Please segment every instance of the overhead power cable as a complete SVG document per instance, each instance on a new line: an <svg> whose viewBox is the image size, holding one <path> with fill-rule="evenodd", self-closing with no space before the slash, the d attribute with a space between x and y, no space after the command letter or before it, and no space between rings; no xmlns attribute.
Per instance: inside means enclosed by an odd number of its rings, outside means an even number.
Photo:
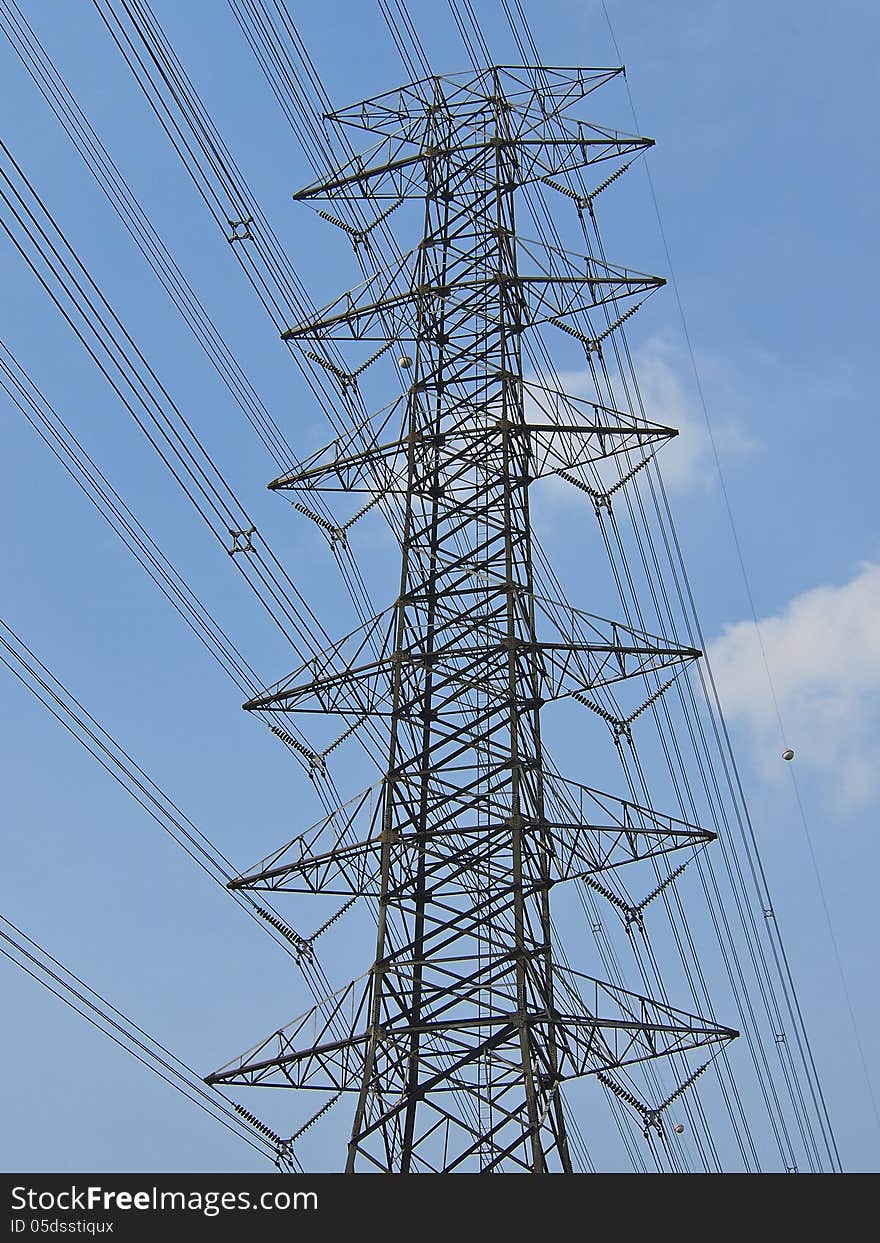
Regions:
<svg viewBox="0 0 880 1243"><path fill-rule="evenodd" d="M172 63L172 51L157 30L147 5L123 3L120 8L127 12L129 19L138 23L145 36L145 44L153 57L154 65L162 65L164 72L163 83L175 99L175 106L181 108L189 116L196 118L196 124L204 135L208 135L208 147L202 150L218 150L203 117L194 112L190 94L181 89L179 78L168 72L169 63ZM240 5L239 11L249 17L252 42L251 47L262 56L266 56L266 31L272 28L266 25L266 5L257 6L255 0L248 0ZM301 87L291 80L300 93L300 103L291 108L291 116L297 125L314 152L321 156L322 149L320 144L312 141L318 131L314 126L314 118L308 119L308 109L312 106L308 102L308 92L303 92ZM421 48L411 20L406 21L400 20L399 29L403 34L405 55L410 58L410 65L422 72L430 67L423 48ZM505 10L508 17L512 17L516 40L525 39L537 61L537 53L527 27L521 4L516 3L516 11L505 1ZM656 557L649 527L635 526L638 537L638 545L649 567L651 559ZM629 508L633 500L638 508L633 514L634 522L646 522L644 507L641 507L641 493L634 484L622 489L626 495L625 506ZM665 723L672 733L671 743L677 748L674 729L667 716L666 701L662 698L658 704L651 705L650 710L661 726ZM545 228L553 232L553 220L546 217L546 205L538 198L531 197L532 208L537 211L536 221L540 231ZM474 56L484 56L488 59L488 49L482 32L477 27L471 37L471 50ZM466 1L461 6L462 25L465 30L476 26L476 17L471 5ZM608 332L602 335L609 338L609 350L616 352L615 340L619 338L625 341L619 327L609 321ZM696 967L700 966L687 933L686 923L683 930L687 944L681 941L682 951L690 955ZM599 354L599 367L596 379L610 383L604 358ZM737 898L737 906L740 910L740 878L736 875L732 877L733 889ZM694 720L695 738L705 737L698 713ZM663 891L660 899L673 919L669 892ZM745 924L747 942L753 948L752 942L757 933L749 929L748 919ZM580 200L589 201L589 194L584 192L583 186L578 186L572 192L578 194ZM306 83L315 98L317 89L307 70ZM383 15L388 16L392 10L389 0L382 0ZM688 719L691 709L686 699L682 699L682 709ZM630 461L621 466L621 478L626 471L634 468ZM393 237L384 226L379 231L378 237ZM287 6L276 4L276 9L283 19ZM670 612L669 617L671 633L675 633L676 623ZM235 241L234 248L237 254L246 251L248 247L240 247ZM631 581L629 569L623 564L624 579ZM756 970L761 973L764 969L758 956L756 960ZM657 602L661 610L667 608L661 596ZM791 1057L787 1049L782 1049L782 1058ZM517 20L525 33L521 35L516 28ZM690 683L685 681L686 692L690 695ZM675 757L680 754L675 750L675 756L670 753L670 758L679 763ZM740 860L735 859L736 868L740 870ZM614 704L609 704L608 711L613 713ZM138 60L139 69L143 71L143 62ZM383 507L383 512L390 512L390 506ZM682 769L682 777L686 777L686 769ZM278 262L277 254L271 262ZM809 1136L804 1132L805 1138L809 1143ZM636 454L635 465L640 460ZM629 355L626 351L624 364ZM638 596L633 598L638 605ZM549 373L553 375L551 363ZM541 225L541 215L545 221ZM682 919L681 911L677 919ZM644 535L645 543L640 542ZM538 352L542 346L538 343ZM711 798L711 794L707 792L707 797ZM677 928L676 937L680 935ZM275 62L267 61L268 65ZM676 927L674 920L671 925ZM673 1160L680 1160L677 1156Z"/></svg>
<svg viewBox="0 0 880 1243"><path fill-rule="evenodd" d="M326 978L320 965L317 961L313 954L303 955L300 961L300 966L308 980L311 989L319 1002L319 1005L323 1005L322 998L326 996L330 991L329 983ZM314 771L311 765L311 760L313 753L305 742L301 742L286 731L280 731L280 736L296 751L298 755L305 758L310 767L310 771ZM235 531L230 529L229 534L236 540L240 537L244 538L246 546L237 548L234 544L232 548L227 547L227 551L234 555L238 552L254 553L258 553L258 549L251 546L251 541L247 539L247 535L254 534L252 526L248 530L243 527L239 530ZM327 775L322 765L318 771L323 778L322 782L318 785L318 793L324 803L325 807L329 809L332 804L328 796L335 793L332 781ZM87 273L84 273L89 283L89 287L93 290L96 296L100 301L100 305L106 305L106 303L96 286ZM319 649L320 643L320 641L314 641L310 649L308 649L309 655L314 654ZM273 918L272 922L274 926L283 925L283 921L277 921ZM148 388L148 395L155 397L155 388L151 392ZM161 396L168 397L164 390L160 389ZM266 602L271 611L272 600ZM79 332L78 334L85 345L87 343ZM80 300L74 299L74 304L79 305ZM29 192L32 189L28 183L27 188ZM67 245L63 238L61 238L63 245ZM277 601L278 597L276 593L273 598ZM33 240L31 234L28 235L29 240ZM155 377L151 371L151 378L155 380ZM169 464L166 458L163 457L167 465ZM255 588L259 595L260 593L258 588ZM39 204L40 209L42 210L42 204ZM277 618L277 614L273 613L273 615ZM335 801L338 802L338 794ZM20 219L16 218L20 224ZM111 310L109 315L113 315ZM54 228L54 222L51 222L53 226ZM321 638L327 637L322 635ZM18 247L21 251L21 246ZM328 787L325 790L324 786ZM91 355L95 358L94 354ZM105 369L105 375L107 374Z"/></svg>
<svg viewBox="0 0 880 1243"><path fill-rule="evenodd" d="M246 7L250 10L252 22L255 21L255 14L257 6L254 4L250 4ZM279 44L277 38L272 45L272 52L277 60L278 54L278 50ZM255 49L256 38L252 28L248 40ZM265 72L266 66L269 62L266 58L269 55L268 50L261 60ZM387 8L383 7L383 13L388 20L388 12ZM276 91L276 95L283 98L280 91Z"/></svg>
<svg viewBox="0 0 880 1243"><path fill-rule="evenodd" d="M249 893L226 888L238 873L231 862L155 783L127 752L49 670L4 621L0 618L0 660L13 675L98 762L105 771L135 800L157 825L181 847L191 860L243 909L286 953L298 961L305 942L275 914L279 922L273 926L259 913L258 905ZM286 936L279 932L278 927L286 929Z"/></svg>
<svg viewBox="0 0 880 1243"><path fill-rule="evenodd" d="M576 195L580 200L587 201L589 196L586 190L580 185L580 193ZM533 54L537 62L537 53L534 49L533 41L529 35L528 37L528 41L531 48ZM477 62L477 57L473 47L471 47L472 57L475 63L475 67L479 66L479 62ZM520 43L520 51L524 61L526 59L527 53L524 47ZM522 13L522 6L517 6L518 11L520 14L522 21L525 22L525 17ZM511 10L509 5L505 5L505 9L509 17L511 14ZM747 938L751 936L751 932L748 931L748 924L746 924L746 934ZM699 724L700 731L702 730L702 726ZM573 189L572 194L576 193ZM484 54L486 51L484 46L484 48ZM518 40L518 34L517 37Z"/></svg>
<svg viewBox="0 0 880 1243"><path fill-rule="evenodd" d="M698 398L706 427L724 505L758 643L762 662L779 728L779 736L784 741L787 737L766 650L742 547L706 397L675 272L650 165L645 163L645 174L668 269ZM849 1016L852 1031L875 1121L880 1130L880 1113L859 1030L839 947L794 770L789 773L793 783L798 811L804 833ZM616 55L621 55L607 6L603 0L602 9ZM631 88L627 80L626 92L634 124L639 125ZM706 664L713 697L719 699L711 668ZM802 1036L812 1063L813 1057L805 1027ZM784 969L790 975L784 950L780 945L780 957L785 958ZM663 488L662 497L664 505L668 509L669 503ZM723 730L727 740L727 728L722 719ZM827 1119L827 1108L823 1101L822 1109Z"/></svg>
<svg viewBox="0 0 880 1243"><path fill-rule="evenodd" d="M0 7L0 27L38 89L153 272L172 299L178 311L233 398L277 464L285 468L296 456L280 427L245 374L221 332L190 285L170 251L157 232L114 161L33 30L15 0L2 0Z"/></svg>
<svg viewBox="0 0 880 1243"><path fill-rule="evenodd" d="M216 619L199 599L152 538L65 422L21 367L4 343L0 340L0 386L75 483L125 545L205 648L228 674L242 694L253 695L260 685L256 674Z"/></svg>
<svg viewBox="0 0 880 1243"><path fill-rule="evenodd" d="M301 937L268 901L258 902L249 892L227 887L238 873L231 862L100 724L6 624L0 620L0 661L64 728L143 809L164 833L173 839L200 869L224 891L295 962L316 1002L321 1006L332 991L326 976L308 938Z"/></svg>
<svg viewBox="0 0 880 1243"><path fill-rule="evenodd" d="M833 1167L839 1168L839 1158L802 1017L776 922L774 918L769 924L767 932L777 964L784 1002L790 1009L792 1028L797 1046L802 1049L804 1072L808 1090L813 1097L817 1112L817 1120ZM704 661L708 685L706 703L710 719L714 721L716 716L723 732L717 743L725 753L722 757L722 768L726 773L729 762L736 783L728 786L736 815L740 818L747 858L752 854L757 868L754 877L763 910L772 910L754 835L749 818L741 783L712 680L711 667ZM684 584L692 621L682 600L686 632L695 635L694 642L705 648L672 517L657 461L652 461L648 474L657 480L657 487L663 499L663 511L657 509L657 518L662 533L666 522L675 558L671 564L673 582L677 582L679 573ZM629 376L641 412L645 412L625 333L614 334L622 344ZM655 580L662 586L663 578L655 559ZM591 212L590 221L598 239L595 217ZM787 1045L782 1045L783 1056L791 1058ZM645 532L651 544L650 530L645 519ZM657 711L665 710L665 705L661 704ZM757 947L761 940L755 939L753 943ZM697 715L697 728L702 732Z"/></svg>
<svg viewBox="0 0 880 1243"><path fill-rule="evenodd" d="M191 425L150 366L67 241L4 144L0 144L6 167L0 162L0 207L0 225L86 350L215 537L303 662L330 644L328 636L226 480L205 449ZM309 747L302 738L303 751L296 756L307 770Z"/></svg>
<svg viewBox="0 0 880 1243"><path fill-rule="evenodd" d="M302 1169L299 1158L284 1142L274 1143L266 1136L270 1128L249 1121L241 1110L219 1088L206 1086L194 1070L129 1018L4 916L0 915L0 953L114 1043L238 1138L242 1140L262 1156L285 1168Z"/></svg>

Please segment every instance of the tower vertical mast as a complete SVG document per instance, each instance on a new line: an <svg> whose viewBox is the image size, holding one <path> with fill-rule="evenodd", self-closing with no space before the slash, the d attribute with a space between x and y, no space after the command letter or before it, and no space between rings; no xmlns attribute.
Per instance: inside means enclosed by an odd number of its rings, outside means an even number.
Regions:
<svg viewBox="0 0 880 1243"><path fill-rule="evenodd" d="M560 1112L549 1121L537 1067L553 1079L554 1057L529 1019L531 1004L549 1010L552 994L546 851L536 835L524 851L523 824L541 825L539 690L534 664L520 655L536 645L528 515L529 449L523 394L520 344L525 308L517 273L514 195L516 181L506 104L497 75L480 156L458 152L447 111L439 99L427 118L425 177L425 224L412 290L418 321L414 379L409 398L409 452L401 594L395 608L395 671L383 832L380 913L371 1018L374 1035L368 1047L349 1155L349 1169L374 1132L368 1120L371 1084L386 1080L380 1034L384 1020L408 1020L406 1091L379 1125L384 1151L399 1155L401 1172L411 1169L424 1102L423 1022L443 994L459 1012L480 1013L483 988L504 1000L512 1020L509 1038L488 1048L477 1038L458 1068L477 1104L476 1117L508 1119L483 1150L517 1155L537 1172L546 1169L544 1144L557 1148L562 1168L570 1168ZM492 836L496 886L503 857L507 876L475 920L467 909L457 918L451 949L435 947L429 905L443 902L443 884L427 892L426 851L449 855L449 870L470 866L449 832L434 846L431 832L442 816L451 776L460 785L463 771L472 807L482 809L490 793L510 811L503 824L485 823ZM434 658L464 645L484 650L493 667L476 693L470 675L455 674L434 693ZM409 884L395 863L400 833L414 835L418 843L415 877ZM466 505L449 505L442 481L463 467L472 475ZM479 291L462 313L448 316L450 279ZM471 435L481 441L481 454L462 463L461 440ZM476 838L472 848L475 886L483 843ZM510 1065L517 1065L517 1088L510 1083Z"/></svg>

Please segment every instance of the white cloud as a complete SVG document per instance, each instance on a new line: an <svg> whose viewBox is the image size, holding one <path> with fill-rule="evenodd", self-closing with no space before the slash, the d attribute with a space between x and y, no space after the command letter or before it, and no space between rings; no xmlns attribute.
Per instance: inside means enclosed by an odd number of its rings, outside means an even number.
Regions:
<svg viewBox="0 0 880 1243"><path fill-rule="evenodd" d="M662 474L669 489L678 492L707 489L717 482L717 474L711 441L702 412L682 381L683 368L673 348L659 338L653 338L635 351L634 362L647 417L656 422L679 429L679 435L662 450L659 460ZM748 457L760 447L759 442L748 436L740 424L732 420L713 420L714 439L723 468L726 459ZM716 369L706 360L700 366L705 375Z"/></svg>
<svg viewBox="0 0 880 1243"><path fill-rule="evenodd" d="M702 411L682 378L688 371L679 352L661 338L653 338L634 351L633 359L647 418L662 425L678 429L678 436L660 447L658 461L666 486L674 493L705 491L716 485L717 474L711 442ZM748 457L761 448L760 442L750 437L739 423L732 419L714 419L713 424L714 439L723 465L731 459ZM589 372L573 371L559 374L560 388L569 394L589 400L595 398L595 387ZM720 388L730 388L728 378L719 364L709 358L699 362L704 376L713 378ZM548 492L559 500L571 499L571 493L567 485L552 480Z"/></svg>
<svg viewBox="0 0 880 1243"><path fill-rule="evenodd" d="M785 742L796 750L795 762L820 772L832 782L835 793L851 803L865 803L877 793L880 732L880 565L866 563L852 580L841 586L819 586L794 597L780 614L761 620L760 631L787 735ZM779 727L754 623L740 622L727 626L709 650L725 713L750 729L764 773L780 772L784 766L780 760Z"/></svg>

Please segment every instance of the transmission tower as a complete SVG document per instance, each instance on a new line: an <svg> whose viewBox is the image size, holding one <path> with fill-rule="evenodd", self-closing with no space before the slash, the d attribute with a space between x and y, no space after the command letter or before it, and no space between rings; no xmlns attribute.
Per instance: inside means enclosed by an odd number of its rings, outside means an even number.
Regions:
<svg viewBox="0 0 880 1243"><path fill-rule="evenodd" d="M380 358L396 359L400 396L269 486L297 495L362 492L351 518L336 525L299 500L334 543L372 505L384 513L400 545L400 591L392 606L245 707L338 722L335 741L311 756L316 768L346 736L368 736L382 759L377 785L232 882L233 887L336 895L373 904L376 946L354 982L208 1079L209 1083L309 1088L352 1103L347 1171L571 1171L564 1084L592 1074L661 1134L665 1107L687 1089L734 1030L573 970L558 944L550 912L556 885L584 879L605 894L615 869L708 844L713 832L560 776L542 744L542 715L548 702L572 696L626 732L630 721L596 705L605 693L632 683L642 711L700 652L579 610L538 588L528 494L534 480L554 473L580 485L600 506L608 495L581 480L609 459L640 463L675 435L673 429L526 378L522 346L529 333L551 326L593 352L663 280L521 237L516 214L523 190L540 182L569 210L591 211L593 198L651 141L586 123L571 111L620 70L497 67L465 75L427 79L332 114L339 132L372 134L372 147L294 197L321 205L320 214L346 231L362 258L393 212L407 203L422 215L416 246L370 272L364 284L285 333L336 378L343 399ZM666 1059L678 1085L665 1101L641 1102L614 1074L652 1059Z"/></svg>

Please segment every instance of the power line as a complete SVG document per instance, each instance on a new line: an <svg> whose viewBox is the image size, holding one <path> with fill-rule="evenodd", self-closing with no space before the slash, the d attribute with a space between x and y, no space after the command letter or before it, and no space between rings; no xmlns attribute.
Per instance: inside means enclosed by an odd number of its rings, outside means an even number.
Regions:
<svg viewBox="0 0 880 1243"><path fill-rule="evenodd" d="M314 308L287 260L264 224L264 218L254 206L252 198L242 192L242 181L212 124L205 113L169 44L151 13L148 5L137 0L131 4L123 0L117 7L123 9L142 41L147 57L146 61L136 52L134 46L123 29L121 21L112 13L113 5L106 4L109 13L106 17L97 0L96 4L110 31L141 85L160 120L200 189L204 199L222 227L224 211L221 205L222 199L217 196L216 184L223 186L221 193L235 196L242 209L224 213L226 222L232 229L231 244L243 267L248 273L259 295L276 322L280 321L282 327L297 320L301 323L315 317ZM304 146L309 150L317 172L330 166L327 144L321 142L321 127L317 122L313 101L322 97L320 79L286 12L286 7L280 3L275 4L278 25L270 15L267 7L254 0L230 0L231 6L238 19L246 38L272 86L278 100ZM619 477L618 483L610 486L599 478L587 474L582 463L574 467L576 475L584 477L584 487L588 492L591 486L596 497L602 498L601 505L597 503L597 513L602 521L603 505L611 516L610 494L620 489L633 522L637 546L649 583L649 592L660 617L667 611L669 630L661 629L662 634L675 635L676 624L661 576L659 597L650 584L650 566L652 559L659 572L659 564L650 527L638 485L648 475L643 471L631 488L628 482L635 477L634 472L647 462L650 469L656 469L651 460L645 456L646 449L637 447L625 450L618 458L614 458ZM311 376L314 381L316 395L320 394L319 400L331 405L333 396L332 383L328 383L328 376L335 376L341 387L342 395L341 415L329 411L331 419L336 418L344 436L352 436L351 421L355 413L366 410L359 391L351 388L350 380L351 372L337 346L329 341L322 339L315 346L316 353L312 354ZM654 865L664 907L680 953L682 962L695 998L698 992L705 992L705 984L700 967L699 955L687 926L680 900L675 886L668 890L665 886L675 880L671 873L658 871L656 861ZM688 782L687 773L679 748L668 706L668 700L662 697L666 688L661 688L659 680L652 675L648 682L654 687L653 696L639 711L647 710L656 722L660 731L660 737L670 765L670 772L675 782L675 765L680 766L682 779L681 796L695 806ZM603 340L609 341L609 348L618 358L621 381L626 392L627 382L623 369L624 363L632 370L629 354L621 328L622 320L614 318L608 306L595 313L604 316L606 326L601 333L590 324L590 316L579 312L571 312L570 323L577 326L575 331L590 349L600 347ZM769 992L764 993L764 979L766 968L758 935L752 915L740 895L742 881L741 862L738 854L734 852L730 857L724 855L729 871L733 894L742 920L746 940L758 978L764 1002L772 1009L776 1002L771 986ZM397 33L395 37L399 51L404 61L415 73L424 74L439 88L440 79L432 76L428 58L409 15L397 1ZM547 254L551 256L550 273L552 279L558 279L565 270L563 261L554 247L553 238L559 240L553 215L548 213L545 194L526 187L524 198L535 222ZM375 228L375 234L370 235L370 246L375 241L380 250L384 244L398 264L400 258L394 233L387 224L387 214L373 223L353 199L335 207L337 214L348 213L344 218L353 221L352 228L359 234ZM812 1123L807 1119L802 1086L786 1046L780 1049L780 1055L783 1077L791 1093L794 1114L807 1150L818 1156L812 1132ZM704 748L708 757L707 743L703 725L695 700L690 704L688 698L693 696L692 684L684 678L675 681L686 723L691 735L710 807L713 803L713 794L702 768L698 744ZM452 11L464 40L468 41L468 28L473 31L472 41L468 43L476 72L481 71L478 61L479 56L485 57L487 62L491 59L488 47L476 21L476 16L469 0L462 0L460 10L453 4ZM527 49L537 62L539 58L519 0L515 0L515 8L503 0L503 6L524 61ZM579 205L578 209L582 222L588 205L590 220L595 224L592 206L592 197L614 178L607 179L598 190L587 191L579 172L573 177L569 168L558 175L567 188L567 192ZM525 355L545 381L553 388L556 382L555 372L541 337L537 336L532 345L526 340L523 345ZM385 496L378 508L388 519L397 536L405 533L406 522L411 521L411 498L407 498L405 506L392 496ZM583 626L565 603L557 602L548 607L548 615L552 615L555 624L564 626L567 637L574 641L584 643ZM612 724L624 721L625 729L630 729L616 700L616 688L612 686L607 687L600 685L593 693L600 704L602 715ZM625 735L626 744L632 753L633 772L628 766L626 759L627 752L622 744L618 748L631 791L640 788L646 792L646 784L630 734ZM702 1162L718 1161L714 1143L702 1105L700 1096L694 1091L695 1108L699 1111L705 1131L705 1148L703 1134L697 1134L696 1139ZM641 956L633 940L638 967L643 979L654 978L659 988L663 987L659 966L650 943L645 936L645 958ZM484 698L478 690L471 688L461 692L461 702L467 705L466 712L469 730L477 728L481 713L486 711ZM621 543L619 549L622 574L620 580L622 600L626 609L627 591L631 594L634 608L641 625L639 598ZM725 1085L728 1081L723 1078L719 1068L719 1078L733 1126L740 1140L741 1150L745 1153L735 1110L737 1096L735 1079L729 1077L729 1097ZM589 358L590 368L598 387L606 384L609 394L609 405L616 408L611 381L601 349L598 353L599 366L595 368L593 356ZM659 1163L668 1159L674 1169L682 1168L683 1155L677 1147L678 1141L670 1137L670 1145L663 1146L662 1153L652 1144L652 1159ZM381 731L376 730L372 721L367 718L362 730L360 724L355 726L355 731L361 731L362 740L370 739L368 753L376 755L378 747L381 755L382 737ZM307 621L304 642L308 652L307 660L316 658L321 644L329 642L324 634L312 635L311 626ZM395 313L386 309L379 314L383 332L389 335L392 340L399 335ZM317 496L318 519L330 524L327 529L333 532L336 528L329 509L325 508L319 493L309 492L309 503L314 504ZM646 1071L646 1082L658 1102L664 1095L659 1079L650 1066ZM535 574L535 584L539 583L541 573L547 573L551 581L553 576L548 566L541 567L541 552L536 543L532 541L536 557ZM454 534L449 543L455 547L457 556L467 556L468 546L460 531ZM366 590L361 579L349 581L355 601L367 601ZM736 971L742 971L738 964L737 947L732 937L728 937L730 951L733 957L730 968L732 983ZM288 38L301 62L305 77L301 77L285 49ZM618 885L612 873L610 880L615 898L619 902L631 901L625 889ZM391 29L395 21L392 10L391 0L380 0L380 8ZM620 1099L606 1087L606 1094L618 1116L623 1117L625 1113ZM368 247L362 249L355 245L355 251L364 271L368 273L372 268L367 259ZM546 73L538 67L535 71L535 80L546 93L548 80ZM368 430L362 430L357 433L362 438L363 452L369 454L373 446L370 441ZM621 979L614 955L609 942L608 966ZM564 1116L560 1105L555 1115L557 1141L560 1134ZM406 292L407 271L399 267L400 281L398 288L401 294ZM791 984L792 993L785 992L788 1003L794 1006L793 1015L797 1018L799 1010ZM695 857L705 887L707 882L703 872L702 851L696 851ZM146 65L150 61L158 75L160 85L154 85ZM669 538L677 550L677 542L673 530L670 538L663 527L662 533L669 554ZM729 934L716 923L720 943L726 956L727 950L723 937ZM674 563L672 563L672 576L680 596L681 588ZM594 909L596 905L596 895L586 887L585 892ZM475 901L478 887L470 882L468 892ZM714 875L710 862L707 866L706 876L714 883ZM767 1105L776 1126L774 1108L779 1112L779 1107L771 1104ZM163 92L173 100L172 110L162 98ZM740 818L740 809L734 795L734 810L736 817ZM717 1061L720 1069L727 1066L724 1054ZM484 1106L491 1117L494 1107L490 1102ZM609 557L613 560L614 545L608 543ZM536 592L531 592L526 595L536 601L540 598ZM481 758L480 767L482 772L486 772L487 757L485 762ZM561 125L557 130L558 136L555 141L563 141ZM618 339L622 344L624 362L619 355ZM754 878L756 885L761 886L761 872ZM638 396L634 372L632 382L634 393ZM545 228L552 236L549 245L544 232ZM112 27L108 19L112 14L117 24ZM599 241L599 253L604 263L604 252ZM288 472L291 480L297 475L295 469ZM689 585L683 580L692 606ZM573 1133L573 1140L580 1144L576 1129ZM671 1060L677 1067L678 1054L674 1054ZM476 1125L483 1125L485 1119L477 1118ZM324 92L323 105L330 106ZM377 654L378 659L384 658L381 648ZM492 751L491 745L485 754L490 758ZM690 623L685 614L685 624L689 629ZM362 429L368 429L368 423L360 424ZM662 525L663 519L658 508L658 517ZM372 631L367 643L373 644ZM711 902L707 888L707 900L711 909ZM631 1130L632 1118L626 1115ZM359 701L356 706L360 713L362 705ZM809 1086L812 1091L815 1085L811 1079ZM151 379L157 383L154 373L150 373ZM774 953L778 953L778 947L774 941ZM645 1134L650 1137L651 1131L649 1126ZM241 236L237 235L237 229L243 229ZM671 745L672 750L667 750L667 740ZM485 522L485 530L489 531L489 523ZM664 729L668 730L668 741L664 734ZM727 773L726 763L722 761L725 773ZM343 139L343 146L347 148L347 140ZM546 1109L554 1108L551 1101ZM752 845L757 848L752 834ZM621 743L623 735L615 740ZM619 541L619 533L615 533L615 538ZM283 37L278 37L279 27ZM590 485L585 482L588 477L591 481ZM304 367L304 374L308 374L308 369ZM642 796L648 798L649 808L650 801L646 793ZM686 1103L685 1108L690 1109L690 1104ZM370 607L366 615L373 612ZM187 425L186 432L192 432ZM709 710L711 716L712 708L710 703ZM632 409L632 402L627 408Z"/></svg>
<svg viewBox="0 0 880 1243"><path fill-rule="evenodd" d="M779 704L763 638L753 593L705 393L663 222L651 169L646 161L645 173L661 240L700 406L707 431L727 517L772 700L782 740L786 737ZM880 1112L874 1092L838 943L796 779L793 771L791 775L803 831L805 836L854 1036L876 1123L880 1129ZM830 1123L800 1007L795 995L794 1001L801 1034L814 1075L821 1110L830 1132ZM722 715L713 673L707 657L706 669L728 747L727 728ZM606 3L602 0L602 9L617 57L622 58ZM625 79L626 92L634 123L638 128L638 117L629 81ZM792 992L794 986L784 949L780 943L780 953ZM839 1165L839 1156L832 1132L831 1141ZM667 510L669 503L663 490L663 500ZM741 788L738 772L735 779ZM766 886L762 868L762 883ZM689 584L688 593L692 601Z"/></svg>
<svg viewBox="0 0 880 1243"><path fill-rule="evenodd" d="M297 1155L277 1136L275 1144L265 1137L270 1128L248 1122L239 1108L217 1089L207 1090L195 1071L141 1028L5 917L0 914L0 953L119 1047L261 1155L284 1165L302 1169Z"/></svg>
<svg viewBox="0 0 880 1243"><path fill-rule="evenodd" d="M262 66L267 74L267 76L269 72L267 69L267 61L264 57L260 57L260 61ZM255 47L256 35L250 34L249 41L253 49ZM389 19L389 9L384 6L382 10L387 22ZM276 39L272 46L273 53L277 55L278 40ZM282 98L282 94L281 89L275 88L276 97ZM256 7L252 5L251 8L252 10ZM266 55L267 57L269 54L267 50ZM403 26L401 25L400 29L403 29ZM533 46L533 39L532 44ZM522 46L521 49L522 52Z"/></svg>
<svg viewBox="0 0 880 1243"><path fill-rule="evenodd" d="M249 895L227 888L237 873L231 862L180 809L35 655L5 622L0 618L0 660L19 682L35 696L58 722L96 759L101 766L184 851L190 859L264 929L286 953L299 961L306 943L274 913L277 923L268 923L258 904ZM286 935L279 932L279 927L286 930Z"/></svg>
<svg viewBox="0 0 880 1243"><path fill-rule="evenodd" d="M526 53L522 41L517 33L512 11L509 5L505 5L505 11L511 21L512 28L521 54L525 59ZM590 195L586 188L581 185L579 194L572 188L572 197L576 198L581 203L585 204L590 203L591 205L592 200ZM531 37L527 29L527 24L521 9L519 5L520 16L526 29L526 38L537 61L537 54L534 48L534 41ZM472 59L476 67L478 63L472 47L471 50ZM748 930L749 926L747 922L744 926L747 937L751 936ZM699 718L697 718L698 731L702 732L702 727L699 723ZM590 217L594 220L592 212L592 206L590 206ZM622 333L620 333L621 338L625 340ZM656 706L652 711L656 714ZM459 25L461 30L462 23L460 21ZM590 359L590 364L592 368L592 359ZM650 542L650 534L648 530L648 536ZM735 945L731 947L735 952ZM634 378L632 383L636 384ZM545 206L541 204L542 209ZM601 362L601 353L599 356ZM612 336L612 344L614 339ZM663 711L666 711L665 706Z"/></svg>

